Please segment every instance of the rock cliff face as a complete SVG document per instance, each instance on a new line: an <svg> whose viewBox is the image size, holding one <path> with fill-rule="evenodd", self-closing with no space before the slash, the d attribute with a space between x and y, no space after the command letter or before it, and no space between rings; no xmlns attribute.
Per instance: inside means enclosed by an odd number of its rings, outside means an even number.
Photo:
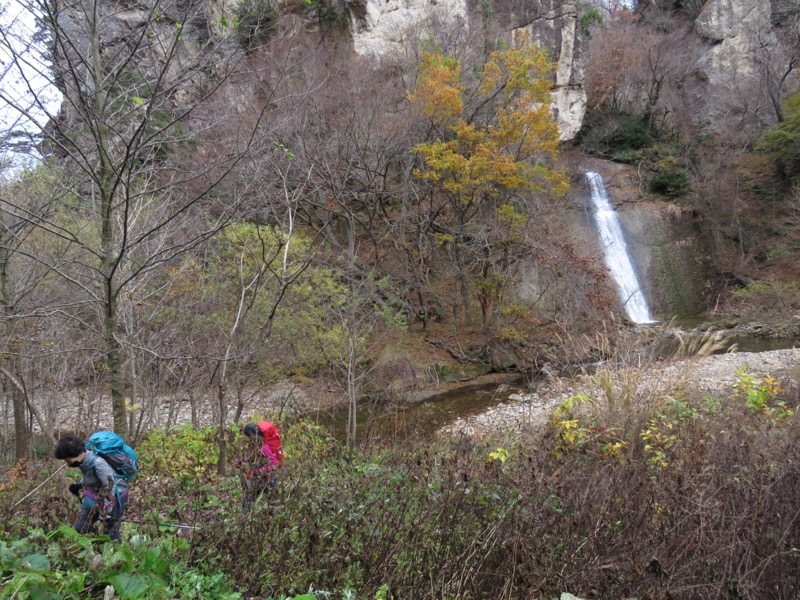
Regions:
<svg viewBox="0 0 800 600"><path fill-rule="evenodd" d="M683 98L691 107L695 128L713 136L752 136L775 122L780 101L796 82L794 73L785 76L792 55L797 56L797 32L785 39L776 33L789 13L782 7L787 0L709 0L694 23L695 34L686 71L689 75L682 83ZM588 36L580 24L578 3L572 0L533 0L528 3L510 0L350 0L346 4L350 20L354 50L361 55L388 56L406 50L405 43L420 36L427 26L444 26L455 32L479 31L491 20L511 42L522 32L546 47L557 64L553 97L562 139L572 140L580 129L585 113L584 68L588 58ZM652 3L642 0L641 9L646 12Z"/></svg>
<svg viewBox="0 0 800 600"><path fill-rule="evenodd" d="M787 81L781 79L786 70L792 50L782 43L774 31L771 4L764 0L711 0L704 7L694 23L698 37L693 77L688 83L688 92L696 109L696 125L712 135L728 132L756 133L776 121L775 104L785 92Z"/></svg>
<svg viewBox="0 0 800 600"><path fill-rule="evenodd" d="M510 44L524 32L529 40L538 42L548 50L551 60L556 63L554 102L562 139L572 139L582 124L586 103L583 81L584 66L587 58L587 35L579 25L577 3L573 0L535 0L528 5L513 0L391 0L342 0L335 9L347 13L354 51L361 56L388 57L413 51L409 44L425 37L433 28L456 39L491 25ZM181 28L182 43L174 47L182 55L171 61L171 68L178 69L197 61L198 54L211 52L216 55L215 62L227 62L233 53L239 52L231 26L237 3L218 0L166 0L159 3L158 18L154 20L153 11L114 1L99 3L95 12L92 0L84 0L71 9L59 13L60 24L84 55L90 53L86 15L96 14L103 48L112 52L135 38L145 26L152 31L148 35L168 40L177 27ZM192 85L201 87L205 84L193 76L191 85L184 86L183 93L193 95ZM213 61L203 68L210 79L214 77ZM310 12L306 17L306 30L314 22ZM180 78L181 72L167 73L170 78ZM158 55L146 58L158 62Z"/></svg>
<svg viewBox="0 0 800 600"><path fill-rule="evenodd" d="M577 5L572 2L561 3L557 0L551 0L548 6L539 6L534 14L524 19L522 24L512 30L512 36L516 37L522 32L527 33L529 39L537 40L551 51L551 55L557 63L553 93L554 106L562 140L572 140L581 128L586 108L586 95L584 87L584 69L586 58L586 35L579 25ZM542 0L543 5L548 0Z"/></svg>
<svg viewBox="0 0 800 600"><path fill-rule="evenodd" d="M577 0L534 0L524 3L514 0L339 0L336 10L346 12L354 51L361 56L387 57L410 52L409 43L423 38L433 28L457 38L492 27L511 44L522 34L546 47L556 66L553 95L562 140L572 140L582 125L586 107L584 72L588 59L588 32L581 24ZM756 131L774 122L780 99L796 80L795 74L783 77L789 55L798 53L775 33L776 16L784 13L772 11L772 4L785 0L709 0L696 20L694 46L687 78L683 83L685 101L691 105L696 127L708 133ZM176 67L195 61L197 53L211 41L220 60L237 51L230 27L236 2L217 0L170 0L161 4L158 24L149 23L150 28L168 30L181 23L184 43L177 50L186 55L173 62ZM112 1L98 4L105 49L126 43L152 17L146 10ZM85 19L71 21L73 14L90 14L89 10L60 12L65 29L75 41L85 37ZM208 77L215 75L209 62Z"/></svg>
<svg viewBox="0 0 800 600"><path fill-rule="evenodd" d="M418 37L425 28L442 24L455 31L467 32L485 27L487 19L497 23L507 40L512 42L524 33L528 40L537 41L548 50L551 58L557 65L553 92L554 104L562 140L573 139L581 126L586 106L583 75L587 53L586 34L579 26L578 4L570 0L535 0L529 4L501 1L492 6L480 4L475 0L366 0L362 4L348 3L354 50L361 55L386 56L404 52L407 41Z"/></svg>

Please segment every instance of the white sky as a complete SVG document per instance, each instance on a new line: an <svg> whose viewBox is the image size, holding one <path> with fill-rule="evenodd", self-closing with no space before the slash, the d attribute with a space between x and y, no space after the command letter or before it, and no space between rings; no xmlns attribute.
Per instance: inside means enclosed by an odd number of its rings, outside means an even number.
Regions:
<svg viewBox="0 0 800 600"><path fill-rule="evenodd" d="M49 65L43 64L39 50L33 42L35 27L35 15L24 0L0 0L0 140L4 139L10 130L22 129L31 132L39 131L57 111L61 101L61 93L50 83ZM0 148L0 177L5 170L2 166L8 158L16 166L28 159L35 159L37 155L29 156L17 153L5 153L4 149Z"/></svg>

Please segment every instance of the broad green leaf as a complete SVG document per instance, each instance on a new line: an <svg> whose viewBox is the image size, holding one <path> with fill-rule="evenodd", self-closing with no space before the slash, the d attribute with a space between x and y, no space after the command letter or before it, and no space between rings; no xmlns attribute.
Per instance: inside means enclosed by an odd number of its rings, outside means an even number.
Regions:
<svg viewBox="0 0 800 600"><path fill-rule="evenodd" d="M21 560L17 568L39 572L50 572L50 562L47 557L39 553L29 555Z"/></svg>
<svg viewBox="0 0 800 600"><path fill-rule="evenodd" d="M108 579L123 600L128 599L134 599L141 598L147 592L149 581L147 577L140 575L135 575L119 574Z"/></svg>

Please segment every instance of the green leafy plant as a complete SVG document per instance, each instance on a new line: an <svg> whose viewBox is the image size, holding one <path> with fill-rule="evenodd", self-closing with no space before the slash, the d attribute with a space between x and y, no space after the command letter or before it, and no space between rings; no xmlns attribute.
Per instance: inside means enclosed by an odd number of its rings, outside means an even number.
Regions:
<svg viewBox="0 0 800 600"><path fill-rule="evenodd" d="M643 158L642 150L652 145L653 137L649 131L647 122L639 116L608 109L595 109L587 112L584 124L576 140L582 147L616 161L634 164Z"/></svg>
<svg viewBox="0 0 800 600"><path fill-rule="evenodd" d="M116 544L105 538L96 539L78 534L72 527L63 525L48 535L40 530L31 532L27 537L11 541L0 541L0 570L3 574L1 590L9 592L8 598L37 598L82 599L99 596L109 586L121 600L212 597L228 600L241 598L222 574L207 575L180 562L177 557L187 549L187 542L168 536L152 542L141 536L134 536L129 544Z"/></svg>
<svg viewBox="0 0 800 600"><path fill-rule="evenodd" d="M602 25L604 21L600 12L595 6L591 6L584 10L580 17L580 24L585 34L590 38L591 36L591 27L598 25Z"/></svg>
<svg viewBox="0 0 800 600"><path fill-rule="evenodd" d="M776 306L783 308L795 308L800 307L800 283L792 281L786 282L778 282L759 280L748 283L745 287L733 291L733 296L754 306L770 308Z"/></svg>
<svg viewBox="0 0 800 600"><path fill-rule="evenodd" d="M669 466L670 462L669 451L677 444L679 439L675 429L675 424L671 419L653 418L648 421L647 425L640 434L641 439L645 442L644 451L647 457L646 462L658 473L665 468Z"/></svg>
<svg viewBox="0 0 800 600"><path fill-rule="evenodd" d="M168 431L157 429L149 433L137 446L141 468L148 474L182 479L207 480L215 478L219 452L217 441L218 431L213 428L196 429L187 424Z"/></svg>
<svg viewBox="0 0 800 600"><path fill-rule="evenodd" d="M789 96L784 103L782 109L784 118L778 123L766 131L757 145L757 149L765 153L769 159L773 161L778 170L787 181L794 183L800 182L800 89Z"/></svg>
<svg viewBox="0 0 800 600"><path fill-rule="evenodd" d="M748 408L755 413L762 414L769 418L782 419L792 416L795 411L791 408L787 407L786 402L777 398L783 391L778 382L772 375L768 374L760 378L747 373L745 365L736 371L736 380L733 386L737 397L744 400Z"/></svg>
<svg viewBox="0 0 800 600"><path fill-rule="evenodd" d="M641 118L635 115L627 115L623 114L618 117L618 126L613 139L614 148L618 151L634 150L646 147L652 143L652 139L648 131L647 123Z"/></svg>
<svg viewBox="0 0 800 600"><path fill-rule="evenodd" d="M597 449L601 455L614 458L620 461L624 459L624 451L629 447L628 443L619 437L619 433L614 427L604 427L600 425L597 419L590 414L591 410L597 410L596 402L588 394L578 394L568 398L555 408L551 416L551 423L557 431L560 441L557 445L555 454L560 457L579 447L584 448L590 445Z"/></svg>
<svg viewBox="0 0 800 600"><path fill-rule="evenodd" d="M508 450L502 447L498 447L497 449L489 453L487 461L490 464L495 462L499 462L502 465L506 463L510 456L510 454Z"/></svg>

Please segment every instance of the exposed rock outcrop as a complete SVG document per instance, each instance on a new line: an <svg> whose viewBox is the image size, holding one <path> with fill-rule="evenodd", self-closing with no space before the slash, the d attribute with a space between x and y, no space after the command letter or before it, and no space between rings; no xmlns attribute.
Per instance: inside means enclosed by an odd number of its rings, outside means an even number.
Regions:
<svg viewBox="0 0 800 600"><path fill-rule="evenodd" d="M360 55L385 56L404 52L406 44L409 40L418 37L421 32L430 28L443 27L453 30L457 30L467 26L468 20L466 0L363 0L348 4L348 9L354 50Z"/></svg>
<svg viewBox="0 0 800 600"><path fill-rule="evenodd" d="M557 64L553 92L554 108L558 121L561 138L566 141L574 138L582 124L586 106L586 96L583 84L586 55L586 35L579 25L578 8L576 2L555 0L537 0L525 6L518 6L513 3L498 3L498 7L491 7L491 15L487 14L488 9L478 7L473 0L367 0L362 3L349 3L348 8L355 52L363 55L388 56L405 53L408 40L417 39L430 29L445 26L455 36L485 27L488 20L495 21L511 43L523 35L547 48L552 60Z"/></svg>
<svg viewBox="0 0 800 600"><path fill-rule="evenodd" d="M787 67L791 50L777 36L773 27L771 3L764 0L711 0L704 7L695 22L695 30L699 38L694 67L687 91L696 109L695 123L710 135L756 134L777 120L776 107L788 87L786 79L782 79Z"/></svg>
<svg viewBox="0 0 800 600"><path fill-rule="evenodd" d="M576 136L581 127L586 109L586 93L584 88L585 44L585 35L579 27L577 5L570 2L559 4L553 2L551 8L535 18L529 23L512 30L512 36L517 37L523 32L531 39L536 40L551 51L551 55L557 63L553 93L554 108L557 116L561 140L571 140Z"/></svg>

